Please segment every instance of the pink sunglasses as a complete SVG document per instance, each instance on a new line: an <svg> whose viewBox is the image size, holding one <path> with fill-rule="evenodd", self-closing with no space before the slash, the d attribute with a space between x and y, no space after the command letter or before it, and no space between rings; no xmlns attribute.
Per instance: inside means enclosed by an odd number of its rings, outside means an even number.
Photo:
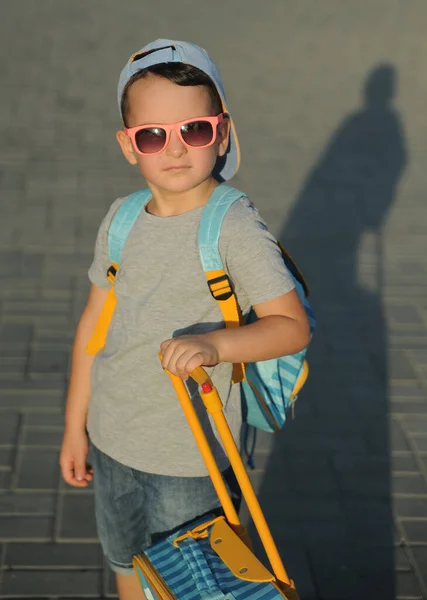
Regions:
<svg viewBox="0 0 427 600"><path fill-rule="evenodd" d="M223 122L226 116L222 113L216 116L198 117L171 124L152 124L128 128L124 128L125 133L129 136L137 153L143 155L152 155L157 154L163 151L169 143L171 132L175 131L183 144L188 147L193 148L204 148L214 144L216 137L216 129L217 125Z"/></svg>

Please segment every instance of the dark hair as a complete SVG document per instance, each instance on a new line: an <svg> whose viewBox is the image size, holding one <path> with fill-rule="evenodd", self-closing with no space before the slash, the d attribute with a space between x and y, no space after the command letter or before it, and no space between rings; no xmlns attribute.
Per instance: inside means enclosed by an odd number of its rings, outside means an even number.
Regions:
<svg viewBox="0 0 427 600"><path fill-rule="evenodd" d="M213 81L201 70L194 66L182 63L160 63L156 65L142 69L133 75L126 84L123 91L121 101L121 112L123 121L126 124L129 113L129 108L128 92L133 83L150 75L155 75L166 79L180 86L205 86L209 94L215 116L223 111L221 98Z"/></svg>

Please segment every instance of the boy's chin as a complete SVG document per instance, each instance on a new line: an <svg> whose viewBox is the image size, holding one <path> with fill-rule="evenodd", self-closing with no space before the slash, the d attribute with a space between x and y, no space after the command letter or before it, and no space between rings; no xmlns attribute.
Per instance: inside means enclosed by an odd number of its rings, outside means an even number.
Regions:
<svg viewBox="0 0 427 600"><path fill-rule="evenodd" d="M176 174L171 174L167 177L162 179L157 186L165 191L173 193L184 193L201 185L205 180L205 178L198 179L191 176L190 173L174 173Z"/></svg>

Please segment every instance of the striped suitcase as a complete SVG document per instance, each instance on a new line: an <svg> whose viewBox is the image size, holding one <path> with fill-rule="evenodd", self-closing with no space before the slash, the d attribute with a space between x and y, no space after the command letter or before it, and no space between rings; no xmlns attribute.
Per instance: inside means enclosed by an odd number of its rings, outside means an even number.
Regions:
<svg viewBox="0 0 427 600"><path fill-rule="evenodd" d="M282 598L289 600L299 600L294 584L287 575L224 415L220 398L212 382L203 368L198 368L190 376L200 385L200 394L207 410L212 416L224 446L272 568L272 573L253 555L248 534L241 524L195 411L183 380L169 373L185 414L205 462L224 511L225 517L208 516L193 522L167 538L158 542L134 557L133 563L147 600L271 600Z"/></svg>

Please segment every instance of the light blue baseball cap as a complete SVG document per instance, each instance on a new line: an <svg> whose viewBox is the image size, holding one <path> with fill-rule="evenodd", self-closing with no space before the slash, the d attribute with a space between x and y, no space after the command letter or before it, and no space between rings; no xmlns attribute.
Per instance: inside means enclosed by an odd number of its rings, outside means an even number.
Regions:
<svg viewBox="0 0 427 600"><path fill-rule="evenodd" d="M216 65L204 49L191 43L180 41L163 39L159 39L147 45L131 56L121 73L118 85L118 99L119 111L121 111L121 101L124 88L131 77L140 70L161 63L185 63L196 67L208 75L215 85L222 101L223 111L228 113L224 88ZM240 159L240 148L233 121L230 115L230 142L226 155L218 160L217 170L215 174L219 179L225 181L231 179L236 173L239 167Z"/></svg>

